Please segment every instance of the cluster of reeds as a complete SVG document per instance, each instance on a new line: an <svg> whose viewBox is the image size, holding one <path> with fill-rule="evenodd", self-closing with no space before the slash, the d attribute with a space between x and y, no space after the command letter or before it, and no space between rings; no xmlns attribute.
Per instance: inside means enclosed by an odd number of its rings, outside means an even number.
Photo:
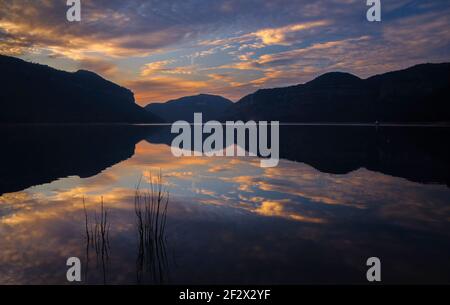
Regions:
<svg viewBox="0 0 450 305"><path fill-rule="evenodd" d="M135 196L134 201L138 239L137 277L139 282L141 282L145 272L151 274L154 283L163 283L166 279L168 266L167 262L165 240L165 231L167 216L167 212L169 201L169 192L167 186L164 182L161 170L155 177L150 172L147 177L148 186L145 190L141 190L141 179L135 189Z"/></svg>
<svg viewBox="0 0 450 305"><path fill-rule="evenodd" d="M145 189L141 189L142 176L135 189L134 204L138 237L137 276L138 283L148 279L157 284L166 282L168 279L168 262L166 253L165 234L168 207L169 203L169 193L167 185L163 181L162 171L160 170L157 175L148 174L147 179L147 185ZM97 268L101 268L103 276L103 282L106 284L108 266L109 262L110 249L109 234L111 225L108 211L105 207L102 196L100 204L100 211L94 210L94 216L89 217L85 201L83 197L83 204L85 220L86 262L85 274L86 282L88 281L89 265L89 258L90 250L95 250L97 262ZM93 219L93 223L89 221Z"/></svg>

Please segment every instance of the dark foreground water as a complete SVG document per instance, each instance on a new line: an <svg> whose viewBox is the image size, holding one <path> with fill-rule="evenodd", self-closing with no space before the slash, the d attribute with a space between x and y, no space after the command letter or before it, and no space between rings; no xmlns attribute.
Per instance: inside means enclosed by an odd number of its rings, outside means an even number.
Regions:
<svg viewBox="0 0 450 305"><path fill-rule="evenodd" d="M82 260L83 283L253 284L352 283L366 282L366 258L373 256L381 258L383 283L450 283L450 168L449 129L433 127L390 127L296 126L282 127L280 152L283 158L278 167L263 169L256 157L195 157L174 158L170 151L171 136L165 127L49 126L19 127L0 127L1 144L0 159L0 284L66 284L67 257L76 256ZM164 230L143 240L139 234L139 223L135 208L135 189L139 180L144 191L160 169L163 173L170 195ZM108 214L102 223L101 199Z"/></svg>

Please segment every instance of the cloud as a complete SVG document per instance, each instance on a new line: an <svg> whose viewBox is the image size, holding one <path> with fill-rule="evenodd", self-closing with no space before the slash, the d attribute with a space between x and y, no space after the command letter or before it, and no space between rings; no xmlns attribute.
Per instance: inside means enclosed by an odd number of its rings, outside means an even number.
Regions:
<svg viewBox="0 0 450 305"><path fill-rule="evenodd" d="M66 7L64 1L59 2L49 1L9 1L0 3L0 31L8 35L3 35L3 50L15 54L29 52L31 48L49 51L53 54L63 56L77 60L94 53L115 57L132 56L144 56L156 52L185 37L191 30L187 27L176 27L158 22L162 18L156 18L151 21L151 16L144 17L139 14L140 5L134 0L126 10L116 1L83 1L82 23L70 23L65 20ZM23 41L19 45L18 41Z"/></svg>
<svg viewBox="0 0 450 305"><path fill-rule="evenodd" d="M292 34L292 36L289 35L294 33L328 25L331 23L328 21L323 20L311 22L301 23L286 26L278 28L271 28L263 29L251 34L255 36L260 39L263 44L268 45L289 45L291 44L290 40L294 38Z"/></svg>
<svg viewBox="0 0 450 305"><path fill-rule="evenodd" d="M168 76L160 76L147 79L137 80L126 82L125 85L134 91L136 99L143 104L153 101L164 101L186 95L192 95L204 90L208 90L208 83L203 81L185 80L180 78Z"/></svg>
<svg viewBox="0 0 450 305"><path fill-rule="evenodd" d="M240 44L240 49L249 48L257 49L272 45L290 45L298 41L298 37L294 34L304 31L310 30L319 27L330 25L332 21L326 20L319 20L310 22L298 23L280 27L258 29L257 31L248 33L238 36L221 39L209 40L200 41L200 45L215 46L220 46L234 44Z"/></svg>
<svg viewBox="0 0 450 305"><path fill-rule="evenodd" d="M148 76L156 73L157 72L161 72L167 70L166 67L169 64L173 62L173 60L164 60L162 61L158 61L146 64L141 68L141 76Z"/></svg>

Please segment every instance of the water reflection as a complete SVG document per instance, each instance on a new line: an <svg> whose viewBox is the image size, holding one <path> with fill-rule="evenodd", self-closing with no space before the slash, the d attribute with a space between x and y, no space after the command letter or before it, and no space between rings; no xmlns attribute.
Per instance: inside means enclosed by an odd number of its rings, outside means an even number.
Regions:
<svg viewBox="0 0 450 305"><path fill-rule="evenodd" d="M146 134L144 130L130 126L129 127L117 126L14 126L8 127L2 126L0 130L0 136L2 148L0 152L0 194L19 191L32 186L50 182L60 178L75 175L81 177L89 177L97 174L106 168L132 157L134 153L135 146Z"/></svg>
<svg viewBox="0 0 450 305"><path fill-rule="evenodd" d="M160 130L149 128L117 132L117 137L102 135L106 150L99 145L90 146L79 136L72 141L54 142L45 139L46 132L33 131L40 136L32 140L30 133L9 134L9 143L16 143L3 154L0 198L0 283L65 284L66 257L75 256L86 259L83 263L87 283L171 283L172 284L273 283L336 283L365 282L365 259L376 255L383 261L383 281L392 283L450 283L450 189L448 188L448 149L443 145L448 129L395 130L357 129L351 132L318 129L314 134L322 139L315 139L309 126L304 132L295 132L295 143L283 144L280 150L286 159L276 168L260 168L258 158L173 158ZM170 191L170 204L161 211L156 229L155 213L140 224L136 213L136 182L143 176L140 186L143 193L155 181L144 173L162 169ZM107 212L107 259L103 273L100 252L96 252L92 237L95 235L95 213L102 224L101 199ZM38 149L26 143L53 143L58 150L41 159ZM83 144L85 150L100 151L99 155L75 153ZM153 227L152 234L139 234L139 227ZM150 143L154 135L160 137L161 143ZM23 179L12 169L24 170ZM100 254L100 268L96 268L97 253ZM57 168L38 171L53 164ZM58 152L68 155L57 160ZM102 237L97 245L102 249Z"/></svg>
<svg viewBox="0 0 450 305"><path fill-rule="evenodd" d="M412 181L426 183L437 183L450 185L450 148L443 143L450 135L450 128L440 127L413 127L397 126L393 127L351 126L333 126L285 125L280 127L280 156L285 159L305 163L323 172L337 174L345 174L363 168L394 176L406 178ZM175 135L170 133L170 127L161 127L158 131L148 135L147 140L151 143L165 144L170 145Z"/></svg>
<svg viewBox="0 0 450 305"><path fill-rule="evenodd" d="M436 127L394 127L314 126L280 126L280 154L282 158L307 164L325 173L344 174L363 168L393 176L402 177L415 182L445 184L450 185L450 147L444 144L450 135L450 128ZM2 147L0 154L0 194L15 192L33 186L51 182L60 178L76 175L83 178L94 176L107 168L130 158L135 154L136 144L145 139L153 144L170 144L175 135L170 133L170 126L108 126L36 126L32 127L20 126L1 127L0 132Z"/></svg>

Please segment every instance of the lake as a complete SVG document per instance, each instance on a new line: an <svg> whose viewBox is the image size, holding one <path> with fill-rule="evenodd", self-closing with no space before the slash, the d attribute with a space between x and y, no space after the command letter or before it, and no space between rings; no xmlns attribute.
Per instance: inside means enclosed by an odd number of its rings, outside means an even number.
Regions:
<svg viewBox="0 0 450 305"><path fill-rule="evenodd" d="M366 283L367 259L374 256L381 258L383 283L450 283L450 127L357 126L282 126L280 132L280 162L277 167L261 169L258 157L173 157L170 150L171 136L168 126L5 126L1 128L0 181L0 284L66 284L67 257L80 257L84 284L279 284ZM138 217L154 196L148 189L158 190L160 186L168 192L168 204L163 199L156 213L153 205L148 218Z"/></svg>

